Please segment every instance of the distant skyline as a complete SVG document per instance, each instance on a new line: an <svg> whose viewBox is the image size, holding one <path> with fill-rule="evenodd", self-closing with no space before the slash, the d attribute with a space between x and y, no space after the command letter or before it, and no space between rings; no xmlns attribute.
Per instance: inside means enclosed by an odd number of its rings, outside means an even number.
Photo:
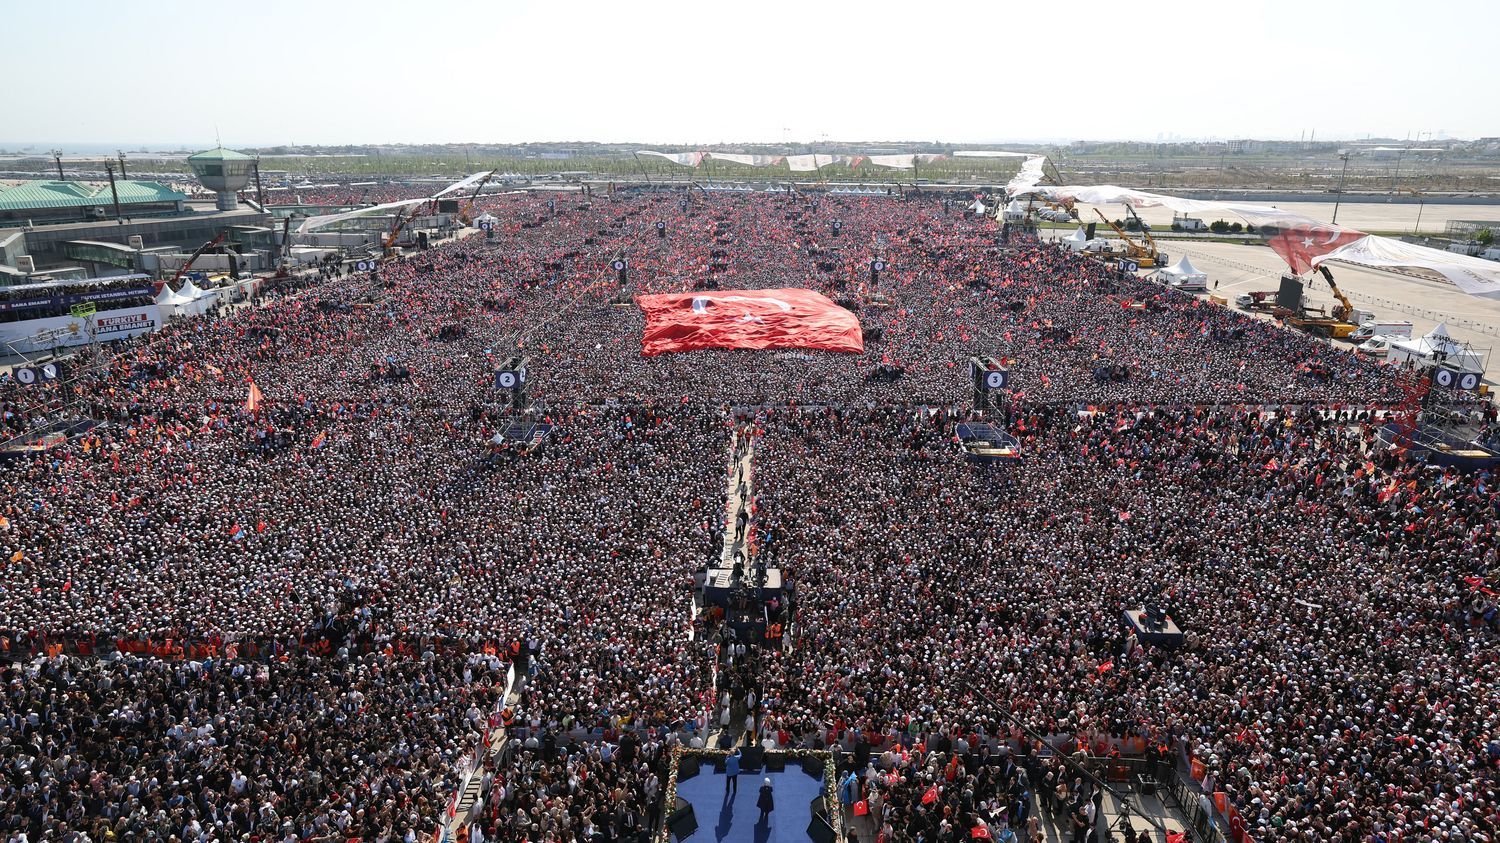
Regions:
<svg viewBox="0 0 1500 843"><path fill-rule="evenodd" d="M1260 4L1098 3L1052 5L764 2L731 5L665 0L656 4L448 2L427 6L381 0L305 3L278 0L232 5L145 0L127 5L84 0L67 5L17 4L4 12L12 37L0 57L0 73L13 80L0 133L0 148L78 145L82 154L145 146L156 150L229 146L600 141L679 145L923 140L955 144L1232 138L1354 140L1370 136L1420 140L1500 136L1500 115L1484 94L1494 71L1489 2L1442 0L1421 6L1382 0L1355 5L1273 1ZM88 62L68 57L71 49L90 53Z"/></svg>

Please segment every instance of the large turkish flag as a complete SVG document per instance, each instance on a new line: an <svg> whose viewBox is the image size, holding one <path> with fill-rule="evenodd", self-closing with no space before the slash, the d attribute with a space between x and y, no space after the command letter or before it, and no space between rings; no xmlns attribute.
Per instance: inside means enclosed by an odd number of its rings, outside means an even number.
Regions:
<svg viewBox="0 0 1500 843"><path fill-rule="evenodd" d="M1295 224L1283 226L1262 226L1261 231L1269 246L1286 261L1293 272L1300 275L1312 269L1311 259L1323 255L1366 236L1363 232L1328 224Z"/></svg>
<svg viewBox="0 0 1500 843"><path fill-rule="evenodd" d="M643 295L635 299L647 317L641 354L651 356L663 353L710 348L750 349L787 348L806 348L859 353L864 349L860 325L855 315L818 293L804 289L764 289L760 290L729 290L694 293Z"/></svg>

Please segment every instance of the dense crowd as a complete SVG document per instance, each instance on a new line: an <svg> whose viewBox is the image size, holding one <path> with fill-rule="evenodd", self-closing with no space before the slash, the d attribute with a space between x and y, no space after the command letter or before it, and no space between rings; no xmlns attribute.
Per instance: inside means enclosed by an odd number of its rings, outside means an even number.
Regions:
<svg viewBox="0 0 1500 843"><path fill-rule="evenodd" d="M1371 447L1374 425L1340 422L1316 413L1133 408L1100 412L1040 407L1017 420L1027 460L1006 472L973 471L957 454L947 413L821 410L768 412L758 455L758 503L767 554L799 574L798 646L783 658L782 687L767 690L768 728L796 742L833 717L878 748L974 731L984 738L1013 738L1013 726L980 695L998 698L1035 733L1093 741L1183 741L1240 808L1259 840L1417 839L1447 828L1469 841L1495 834L1495 772L1500 753L1496 594L1497 553L1493 478L1422 469ZM1161 601L1190 636L1180 651L1143 646L1121 623L1122 613Z"/></svg>
<svg viewBox="0 0 1500 843"><path fill-rule="evenodd" d="M63 658L4 668L6 729L1 739L0 828L8 839L55 840L414 840L433 831L457 783L454 764L478 738L505 682L499 659L476 656L461 660L396 659L382 656L322 658L300 655L281 663L211 660L172 663L131 657L111 662Z"/></svg>
<svg viewBox="0 0 1500 843"><path fill-rule="evenodd" d="M723 546L727 452L737 418L757 426L754 545L799 586L794 648L769 654L731 695L752 732L785 745L863 744L864 789L895 840L947 839L974 822L1023 828L1033 792L1052 805L1057 787L1007 720L971 691L980 686L1041 734L1187 745L1263 840L1494 840L1497 743L1494 481L1427 470L1370 447L1373 427L1308 413L1265 416L1258 404L1397 402L1403 387L1388 367L1076 257L932 202L869 197L619 194L612 198L509 196L484 200L498 228L356 274L331 273L226 316L183 319L156 335L75 357L55 383L0 386L6 436L81 417L107 423L61 446L13 460L0 480L0 649L18 659L64 642L138 653L108 664L59 656L11 667L4 702L3 832L35 839L410 839L429 832L514 663L524 678L511 715L521 744L488 763L492 798L475 827L504 839L618 839L659 820L668 742L717 718L712 656L689 636L692 576ZM868 338L865 353L706 351L641 357L642 318L630 294L710 288L815 288L857 311ZM1025 461L1010 471L975 470L951 442L974 353L1011 360ZM493 382L495 363L514 354L530 358L531 421L552 426L548 441L523 456L502 446L512 418ZM1172 653L1121 635L1121 610L1162 599L1192 640ZM1004 743L1026 755L1000 771L970 763ZM1058 809L1083 814L1092 794L1068 780ZM894 381L867 378L876 363L902 367ZM868 278L873 254L890 265L876 286ZM629 259L624 289L609 264Z"/></svg>

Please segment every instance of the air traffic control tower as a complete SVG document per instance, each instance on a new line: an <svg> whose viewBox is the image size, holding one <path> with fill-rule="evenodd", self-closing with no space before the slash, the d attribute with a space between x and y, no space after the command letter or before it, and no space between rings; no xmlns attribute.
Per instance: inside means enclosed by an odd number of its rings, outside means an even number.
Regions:
<svg viewBox="0 0 1500 843"><path fill-rule="evenodd" d="M219 211L234 211L237 207L237 192L246 187L252 175L255 159L240 152L219 147L189 156L187 161L195 175L203 185L216 193Z"/></svg>

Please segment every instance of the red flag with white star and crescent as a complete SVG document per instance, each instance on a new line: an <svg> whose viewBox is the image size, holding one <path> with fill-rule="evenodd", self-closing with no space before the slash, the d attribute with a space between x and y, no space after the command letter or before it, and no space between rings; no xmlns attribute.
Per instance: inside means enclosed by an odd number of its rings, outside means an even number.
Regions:
<svg viewBox="0 0 1500 843"><path fill-rule="evenodd" d="M757 349L798 348L859 353L864 350L860 323L855 315L824 296L808 289L772 289L730 290L638 296L636 300L646 317L641 353L646 356L699 349Z"/></svg>
<svg viewBox="0 0 1500 843"><path fill-rule="evenodd" d="M1283 226L1263 226L1261 230L1266 237L1268 245L1284 259L1293 272L1300 275L1312 269L1311 260L1364 237L1366 233L1329 224L1302 223Z"/></svg>

